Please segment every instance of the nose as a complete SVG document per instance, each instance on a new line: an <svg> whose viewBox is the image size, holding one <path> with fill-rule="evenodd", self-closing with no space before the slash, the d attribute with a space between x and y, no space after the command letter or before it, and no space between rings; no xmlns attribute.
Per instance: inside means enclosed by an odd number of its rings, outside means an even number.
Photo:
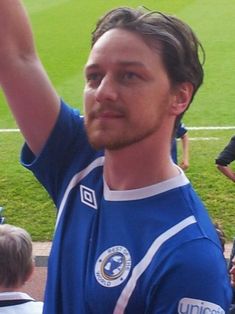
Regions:
<svg viewBox="0 0 235 314"><path fill-rule="evenodd" d="M107 75L103 77L97 89L96 90L96 95L95 93L96 100L97 102L112 101L116 101L116 100L118 96L118 88L117 84L114 79L111 76Z"/></svg>

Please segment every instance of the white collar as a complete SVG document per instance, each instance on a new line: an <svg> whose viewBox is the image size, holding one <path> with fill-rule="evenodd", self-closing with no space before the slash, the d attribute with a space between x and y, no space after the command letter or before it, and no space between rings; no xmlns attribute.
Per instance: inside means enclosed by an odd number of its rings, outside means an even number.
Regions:
<svg viewBox="0 0 235 314"><path fill-rule="evenodd" d="M30 300L34 301L34 299L27 294L22 292L14 291L16 292L12 291L14 292L0 292L0 300L22 300L20 299L26 300Z"/></svg>
<svg viewBox="0 0 235 314"><path fill-rule="evenodd" d="M105 200L110 201L123 201L138 200L150 197L167 191L175 188L189 184L189 180L188 179L185 175L181 168L177 166L179 173L178 175L169 179L149 186L137 189L128 190L120 191L114 190L110 190L104 178L103 177L104 187L104 196Z"/></svg>

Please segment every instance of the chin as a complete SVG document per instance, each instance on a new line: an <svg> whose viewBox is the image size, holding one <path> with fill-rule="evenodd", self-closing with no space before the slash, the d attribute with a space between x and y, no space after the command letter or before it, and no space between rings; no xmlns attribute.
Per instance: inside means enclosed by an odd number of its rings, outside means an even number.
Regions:
<svg viewBox="0 0 235 314"><path fill-rule="evenodd" d="M100 139L100 138L89 137L89 142L93 149L94 148L96 150L104 150L102 149L111 150L117 150L122 148L127 145L124 145L123 141L119 141L109 140L104 140L104 138Z"/></svg>

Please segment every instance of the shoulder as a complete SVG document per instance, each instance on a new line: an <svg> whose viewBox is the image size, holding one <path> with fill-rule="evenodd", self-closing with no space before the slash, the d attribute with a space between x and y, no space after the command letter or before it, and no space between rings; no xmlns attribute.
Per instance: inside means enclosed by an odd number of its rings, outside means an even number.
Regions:
<svg viewBox="0 0 235 314"><path fill-rule="evenodd" d="M177 261L187 269L191 269L192 264L194 264L194 270L199 270L197 271L203 270L214 261L213 265L217 268L222 265L224 266L225 261L221 247L216 243L210 239L205 237L200 237L202 238L197 238L187 241L183 243L175 250L174 254L174 260ZM218 260L220 262L217 264Z"/></svg>

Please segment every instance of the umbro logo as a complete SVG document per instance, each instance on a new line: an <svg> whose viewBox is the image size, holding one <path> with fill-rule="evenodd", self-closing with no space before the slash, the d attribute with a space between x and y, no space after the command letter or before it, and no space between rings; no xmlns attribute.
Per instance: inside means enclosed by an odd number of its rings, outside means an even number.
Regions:
<svg viewBox="0 0 235 314"><path fill-rule="evenodd" d="M80 185L80 190L81 202L95 209L97 209L97 203L95 193L95 191L83 185Z"/></svg>

